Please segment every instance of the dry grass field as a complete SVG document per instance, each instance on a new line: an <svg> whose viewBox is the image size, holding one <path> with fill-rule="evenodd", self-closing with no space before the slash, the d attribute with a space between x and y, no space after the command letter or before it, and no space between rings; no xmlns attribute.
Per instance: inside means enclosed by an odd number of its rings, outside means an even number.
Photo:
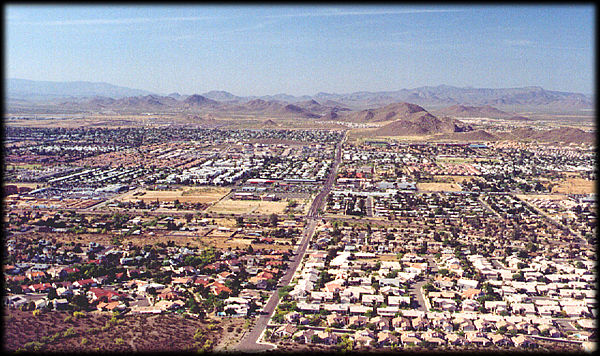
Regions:
<svg viewBox="0 0 600 356"><path fill-rule="evenodd" d="M121 196L118 200L125 202L137 201L142 200L145 202L157 201L164 202L170 202L178 200L182 203L196 203L211 204L218 201L230 192L230 189L226 188L212 187L201 187L199 188L182 188L175 190L156 191L150 190L138 190L129 192Z"/></svg>
<svg viewBox="0 0 600 356"><path fill-rule="evenodd" d="M579 178L568 178L555 185L552 189L552 193L573 194L587 194L596 193L596 181Z"/></svg>
<svg viewBox="0 0 600 356"><path fill-rule="evenodd" d="M278 214L283 214L285 209L288 205L288 201L266 201L240 200L224 199L211 206L207 211L208 213L229 214L261 214L268 215L273 213Z"/></svg>
<svg viewBox="0 0 600 356"><path fill-rule="evenodd" d="M417 183L417 189L420 191L443 191L445 192L460 191L462 190L460 186L458 184L454 183L447 183L436 182L432 183Z"/></svg>

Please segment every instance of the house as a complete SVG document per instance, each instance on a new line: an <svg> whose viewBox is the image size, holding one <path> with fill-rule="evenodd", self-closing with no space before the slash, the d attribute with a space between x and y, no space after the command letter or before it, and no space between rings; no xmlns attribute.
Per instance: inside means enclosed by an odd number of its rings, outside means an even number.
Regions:
<svg viewBox="0 0 600 356"><path fill-rule="evenodd" d="M88 292L87 291L88 296L91 296L92 301L105 301L105 302L118 300L122 299L123 295L119 293L113 291L95 287L91 287L93 288L90 288Z"/></svg>
<svg viewBox="0 0 600 356"><path fill-rule="evenodd" d="M161 300L157 302L154 306L164 311L171 310L176 310L183 307L186 303L181 300L173 300L175 301L167 300Z"/></svg>
<svg viewBox="0 0 600 356"><path fill-rule="evenodd" d="M214 282L210 284L209 285L210 291L215 295L219 296L222 293L226 293L230 294L233 292L230 288L219 282Z"/></svg>
<svg viewBox="0 0 600 356"><path fill-rule="evenodd" d="M474 280L461 278L457 280L456 285L458 287L464 290L471 289L476 289L479 284L480 283L476 280Z"/></svg>
<svg viewBox="0 0 600 356"><path fill-rule="evenodd" d="M369 323L371 323L375 325L378 330L386 331L390 330L390 319L385 317L379 316L375 316L369 320Z"/></svg>
<svg viewBox="0 0 600 356"><path fill-rule="evenodd" d="M364 330L359 330L354 333L354 339L357 344L363 346L370 346L374 345L377 341L375 335L372 331L367 329L362 329Z"/></svg>
<svg viewBox="0 0 600 356"><path fill-rule="evenodd" d="M515 337L512 337L511 339L515 347L522 348L528 348L537 346L537 344L534 340L529 337L524 335L519 335Z"/></svg>
<svg viewBox="0 0 600 356"><path fill-rule="evenodd" d="M446 339L445 341L442 334L438 332L430 331L422 334L422 340L428 343L437 346L441 346L447 344L447 343Z"/></svg>
<svg viewBox="0 0 600 356"><path fill-rule="evenodd" d="M44 299L34 300L35 308L36 309L41 309L47 307L48 303L48 300Z"/></svg>
<svg viewBox="0 0 600 356"><path fill-rule="evenodd" d="M293 311L284 316L285 321L289 323L296 323L300 319L301 315L300 313Z"/></svg>
<svg viewBox="0 0 600 356"><path fill-rule="evenodd" d="M404 331L412 330L412 324L408 318L400 316L399 316L392 319L391 322L395 330Z"/></svg>
<svg viewBox="0 0 600 356"><path fill-rule="evenodd" d="M76 288L93 287L97 285L97 282L93 279L84 279L73 282L72 286Z"/></svg>
<svg viewBox="0 0 600 356"><path fill-rule="evenodd" d="M400 337L401 341L404 346L414 345L412 346L420 345L422 342L417 333L411 332L401 332Z"/></svg>
<svg viewBox="0 0 600 356"><path fill-rule="evenodd" d="M490 334L490 338L493 344L497 346L505 347L512 346L514 345L511 339L503 335L499 334Z"/></svg>
<svg viewBox="0 0 600 356"><path fill-rule="evenodd" d="M293 340L302 344L305 344L312 343L313 337L316 333L315 330L311 329L306 329L304 330L300 330L293 334Z"/></svg>
<svg viewBox="0 0 600 356"><path fill-rule="evenodd" d="M355 315L363 315L373 309L370 307L361 305L357 305L351 304L349 310L350 314Z"/></svg>
<svg viewBox="0 0 600 356"><path fill-rule="evenodd" d="M464 299L462 302L462 311L472 312L477 311L480 306L480 303L477 301L473 299Z"/></svg>
<svg viewBox="0 0 600 356"><path fill-rule="evenodd" d="M462 298L467 299L475 299L480 297L481 295L482 297L482 291L478 289L472 288L468 288L462 292Z"/></svg>
<svg viewBox="0 0 600 356"><path fill-rule="evenodd" d="M467 340L472 344L479 346L487 346L491 344L491 341L487 338L486 338L484 333L480 331L470 331L472 332L467 332L465 333L466 337Z"/></svg>
<svg viewBox="0 0 600 356"><path fill-rule="evenodd" d="M328 345L333 345L337 343L339 339L338 335L333 333L333 332L322 330L324 331L317 331L316 335L320 343L322 343Z"/></svg>
<svg viewBox="0 0 600 356"><path fill-rule="evenodd" d="M288 323L281 326L276 329L272 334L280 338L288 337L292 337L297 331L298 329L295 325L291 324Z"/></svg>
<svg viewBox="0 0 600 356"><path fill-rule="evenodd" d="M14 295L10 296L6 296L5 299L5 305L9 307L15 308L19 308L23 305L27 304L27 299L24 297L20 295Z"/></svg>
<svg viewBox="0 0 600 356"><path fill-rule="evenodd" d="M96 308L100 311L107 311L111 312L115 310L116 310L120 303L119 301L113 301L109 302L99 302Z"/></svg>
<svg viewBox="0 0 600 356"><path fill-rule="evenodd" d="M479 318L478 318L473 321L474 327L475 325L476 330L481 331L488 331L491 329L492 325L492 323L491 323L486 320Z"/></svg>
<svg viewBox="0 0 600 356"><path fill-rule="evenodd" d="M455 325L457 325L459 331L460 330L466 332L475 330L475 327L473 323L470 319L460 318L458 318L454 320Z"/></svg>
<svg viewBox="0 0 600 356"><path fill-rule="evenodd" d="M377 294L363 294L361 298L361 301L363 305L371 306L375 305L379 305L383 303L384 303L385 300L383 295Z"/></svg>
<svg viewBox="0 0 600 356"><path fill-rule="evenodd" d="M388 303L386 303L390 306L406 306L410 305L410 297L408 296L388 296Z"/></svg>
<svg viewBox="0 0 600 356"><path fill-rule="evenodd" d="M388 331L380 331L377 335L377 345L381 347L384 346L396 345L399 341L398 337L397 337L390 332Z"/></svg>
<svg viewBox="0 0 600 356"><path fill-rule="evenodd" d="M297 305L297 309L301 311L312 313L318 313L320 309L320 304L300 302L298 302Z"/></svg>
<svg viewBox="0 0 600 356"><path fill-rule="evenodd" d="M31 280L37 280L42 279L46 277L46 273L42 271L38 271L30 270L25 273L26 277Z"/></svg>
<svg viewBox="0 0 600 356"><path fill-rule="evenodd" d="M51 283L36 283L38 284L33 284L28 286L28 289L36 293L42 293L46 292L51 288L53 288Z"/></svg>
<svg viewBox="0 0 600 356"><path fill-rule="evenodd" d="M327 325L332 326L341 326L345 325L346 321L346 317L338 314L337 313L333 313L328 315L327 315L326 319Z"/></svg>
<svg viewBox="0 0 600 356"><path fill-rule="evenodd" d="M365 326L368 321L368 319L366 316L362 315L353 315L355 316L350 316L348 319L348 326L352 326L359 327Z"/></svg>
<svg viewBox="0 0 600 356"><path fill-rule="evenodd" d="M502 320L497 321L495 325L496 329L501 330L503 329L504 330L508 332L516 332L517 330L517 328L515 324L506 320L502 319Z"/></svg>
<svg viewBox="0 0 600 356"><path fill-rule="evenodd" d="M446 339L450 345L457 346L459 346L466 345L468 342L465 338L459 335L452 333L450 333L446 335Z"/></svg>
<svg viewBox="0 0 600 356"><path fill-rule="evenodd" d="M55 310L66 310L68 306L68 300L64 298L60 298L62 299L56 299L52 300L53 306Z"/></svg>
<svg viewBox="0 0 600 356"><path fill-rule="evenodd" d="M499 313L507 312L508 308L506 301L485 301L484 304L485 309L494 313L501 314Z"/></svg>
<svg viewBox="0 0 600 356"><path fill-rule="evenodd" d="M427 330L430 324L428 319L421 317L417 317L413 319L412 318L411 322L413 330Z"/></svg>

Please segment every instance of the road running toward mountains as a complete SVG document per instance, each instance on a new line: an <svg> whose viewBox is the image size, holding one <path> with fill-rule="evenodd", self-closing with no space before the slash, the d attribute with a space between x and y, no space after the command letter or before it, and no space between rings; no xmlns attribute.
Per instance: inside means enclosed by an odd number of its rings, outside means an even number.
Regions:
<svg viewBox="0 0 600 356"><path fill-rule="evenodd" d="M280 288L289 285L306 252L310 240L314 234L326 198L333 186L341 160L342 146L346 138L345 134L336 147L334 162L329 175L321 191L314 199L307 215L307 219L301 241L292 260L289 264L285 274L280 280L278 285ZM236 351L251 352L258 352L275 349L275 345L257 342L263 334L272 315L279 301L278 288L271 295L256 323L249 332L246 333L235 349Z"/></svg>

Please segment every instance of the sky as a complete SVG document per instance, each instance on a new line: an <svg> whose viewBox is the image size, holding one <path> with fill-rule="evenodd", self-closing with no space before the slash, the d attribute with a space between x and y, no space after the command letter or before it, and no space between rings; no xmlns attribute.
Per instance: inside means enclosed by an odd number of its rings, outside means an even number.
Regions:
<svg viewBox="0 0 600 356"><path fill-rule="evenodd" d="M313 95L319 92L342 93L395 90L445 84L462 87L493 88L540 86L546 89L591 94L594 90L595 19L593 6L507 6L443 6L439 5L351 6L334 5L274 6L260 5L208 6L22 5L5 5L5 77L35 80L104 82L164 94L175 92L182 94L202 93L213 90L224 90L240 96L285 93L293 95Z"/></svg>

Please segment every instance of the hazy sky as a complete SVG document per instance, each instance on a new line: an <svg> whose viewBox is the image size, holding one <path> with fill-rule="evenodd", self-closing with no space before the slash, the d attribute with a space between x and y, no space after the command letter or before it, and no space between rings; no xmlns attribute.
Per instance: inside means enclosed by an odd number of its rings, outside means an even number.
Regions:
<svg viewBox="0 0 600 356"><path fill-rule="evenodd" d="M375 6L178 6L71 6L11 5L5 7L5 31L6 74L8 78L60 81L99 81L167 94L173 92L188 94L217 90L226 90L237 95L263 95L280 93L313 95L320 91L340 93L390 90L440 84L493 88L537 85L546 89L592 93L594 86L594 21L594 6Z"/></svg>

